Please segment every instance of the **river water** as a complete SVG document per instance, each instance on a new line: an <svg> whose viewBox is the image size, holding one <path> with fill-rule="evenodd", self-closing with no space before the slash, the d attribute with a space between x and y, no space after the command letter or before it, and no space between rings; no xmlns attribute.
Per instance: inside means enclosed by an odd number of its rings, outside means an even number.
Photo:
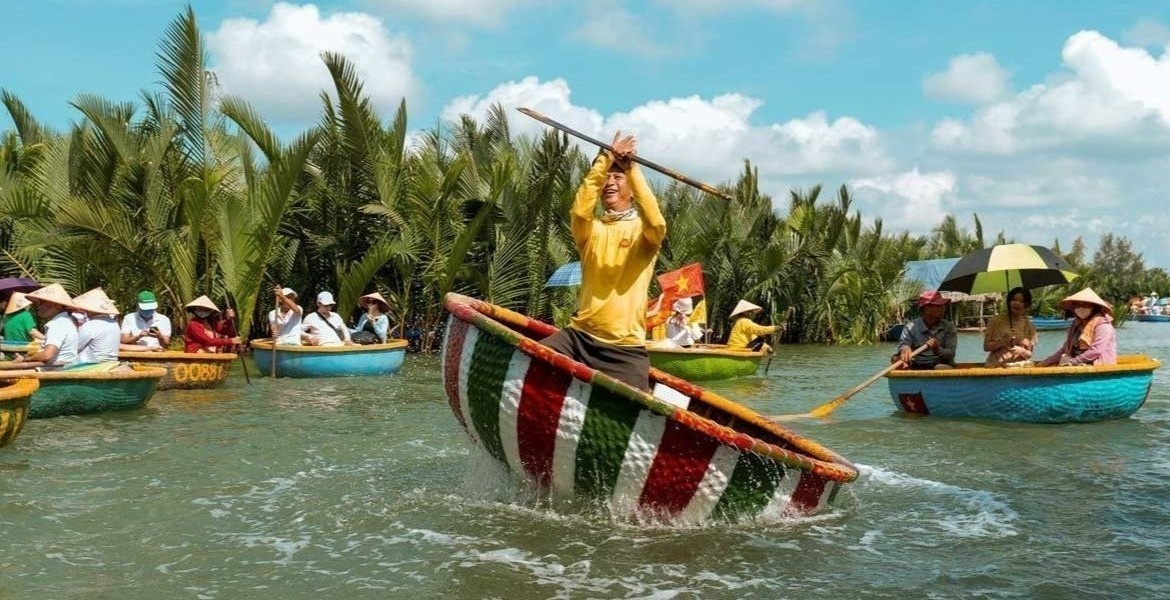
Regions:
<svg viewBox="0 0 1170 600"><path fill-rule="evenodd" d="M593 510L554 508L533 501L471 447L444 401L437 357L409 356L401 374L387 378L244 381L238 365L222 390L161 392L140 412L31 421L14 444L0 451L0 598L661 598L969 598L1170 598L1170 395L1166 369L1158 370L1148 403L1130 419L1088 424L1040 425L908 417L896 414L882 380L854 397L828 420L793 423L793 427L858 463L863 474L838 496L840 506L825 515L797 520L674 528L616 521ZM885 365L893 345L862 347L781 346L769 373L710 386L767 414L805 411L848 389ZM1122 352L1146 352L1164 360L1170 356L1170 325L1132 322L1119 331ZM961 333L959 360L981 360L981 336ZM1057 348L1064 332L1041 332L1040 353Z"/></svg>

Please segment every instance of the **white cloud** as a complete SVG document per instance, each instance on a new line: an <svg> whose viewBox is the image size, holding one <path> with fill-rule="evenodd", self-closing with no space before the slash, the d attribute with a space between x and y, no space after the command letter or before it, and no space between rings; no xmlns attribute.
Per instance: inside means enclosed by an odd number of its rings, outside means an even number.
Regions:
<svg viewBox="0 0 1170 600"><path fill-rule="evenodd" d="M953 211L948 201L953 200L958 181L954 174L945 171L939 172L921 173L916 166L912 171L854 180L852 184L857 196L868 199L868 205L891 207L881 212L886 225L896 230L905 229L918 234L927 233L944 215Z"/></svg>
<svg viewBox="0 0 1170 600"><path fill-rule="evenodd" d="M983 104L1003 98L1009 91L1008 75L993 55L983 52L954 56L945 71L924 77L923 90L928 97L940 100L974 104Z"/></svg>
<svg viewBox="0 0 1170 600"><path fill-rule="evenodd" d="M582 24L573 32L573 37L599 48L622 53L631 53L650 58L660 57L672 53L671 49L654 41L648 33L648 27L641 17L628 10L622 0L594 0L585 8Z"/></svg>
<svg viewBox="0 0 1170 600"><path fill-rule="evenodd" d="M1133 26L1123 32L1122 37L1123 42L1129 45L1145 47L1160 47L1170 45L1170 26L1155 19L1144 18L1138 20Z"/></svg>
<svg viewBox="0 0 1170 600"><path fill-rule="evenodd" d="M218 81L226 94L239 96L251 102L263 113L278 119L294 121L312 119L320 110L319 97L320 91L333 89L332 80L319 54L326 51L343 53L354 65L364 85L364 90L376 105L389 108L417 91L418 85L411 64L411 45L407 39L391 35L377 18L363 13L344 12L322 17L316 6L276 3L264 21L242 18L224 20L217 29L207 36L207 44Z"/></svg>
<svg viewBox="0 0 1170 600"><path fill-rule="evenodd" d="M937 123L932 135L935 146L941 149L993 154L1015 154L1056 147L1100 147L1103 142L1118 148L1165 146L1170 142L1170 53L1164 52L1158 59L1142 48L1124 47L1095 31L1082 31L1070 37L1061 49L1065 70L1044 83L1035 85L1013 97L981 108L965 123L952 118Z"/></svg>
<svg viewBox="0 0 1170 600"><path fill-rule="evenodd" d="M534 0L366 0L366 3L381 14L396 15L401 12L416 15L436 22L455 23L482 27L496 27L501 25L507 13L523 5L530 3Z"/></svg>
<svg viewBox="0 0 1170 600"><path fill-rule="evenodd" d="M742 168L742 161L748 157L760 171L761 177L777 186L767 191L780 200L788 194L785 182L807 184L841 177L843 173L876 174L893 166L875 129L847 116L830 121L823 113L813 113L802 119L763 125L752 124L751 117L763 102L740 94L726 94L707 99L696 96L649 102L627 111L605 116L595 110L572 104L570 86L562 79L543 82L531 76L522 81L502 84L485 95L457 98L443 110L443 118L450 120L467 113L481 120L489 107L498 102L512 114L515 107L528 106L588 135L608 141L617 129L638 135L639 153L654 161L716 183L732 180ZM510 120L517 133L540 132L544 126L521 115Z"/></svg>

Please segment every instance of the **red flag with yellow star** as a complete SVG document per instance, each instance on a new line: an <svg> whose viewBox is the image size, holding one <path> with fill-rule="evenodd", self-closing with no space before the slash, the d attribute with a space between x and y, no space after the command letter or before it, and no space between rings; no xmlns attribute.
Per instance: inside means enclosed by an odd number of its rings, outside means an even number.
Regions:
<svg viewBox="0 0 1170 600"><path fill-rule="evenodd" d="M665 272L657 276L663 295L671 301L663 305L668 307L677 299L700 295L704 294L704 286L701 263L693 263L672 271Z"/></svg>

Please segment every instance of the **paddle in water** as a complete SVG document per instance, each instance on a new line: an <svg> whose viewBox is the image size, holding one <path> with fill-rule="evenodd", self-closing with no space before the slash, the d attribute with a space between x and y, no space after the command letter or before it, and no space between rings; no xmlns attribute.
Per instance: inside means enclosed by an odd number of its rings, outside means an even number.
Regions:
<svg viewBox="0 0 1170 600"><path fill-rule="evenodd" d="M248 372L243 350L245 348L238 348L237 350L246 383L250 385L250 377ZM230 319L232 328L239 336L239 332L237 327L235 314L236 312L232 306L230 296L224 295L225 306L232 310L233 315Z"/></svg>
<svg viewBox="0 0 1170 600"><path fill-rule="evenodd" d="M779 346L782 334L786 330L788 321L795 310L795 306L790 306L785 313L784 321L776 331L772 335L774 346L772 351L765 366L764 375L767 376L770 366L775 355L775 348Z"/></svg>
<svg viewBox="0 0 1170 600"><path fill-rule="evenodd" d="M889 365L860 384L824 404L817 407L807 413L788 415L776 415L769 417L775 420L784 420L809 417L818 418L826 417L842 405L850 398L890 372L904 365L905 361L899 360ZM923 344L910 354L911 359L929 348L928 344Z"/></svg>

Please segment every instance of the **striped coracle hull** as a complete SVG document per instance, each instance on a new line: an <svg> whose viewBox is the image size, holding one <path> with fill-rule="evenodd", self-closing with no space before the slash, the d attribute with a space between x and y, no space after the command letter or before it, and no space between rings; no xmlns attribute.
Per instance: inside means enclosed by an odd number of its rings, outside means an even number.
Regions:
<svg viewBox="0 0 1170 600"><path fill-rule="evenodd" d="M21 432L28 416L31 395L39 388L39 382L35 379L27 378L12 380L0 381L0 448L13 442Z"/></svg>
<svg viewBox="0 0 1170 600"><path fill-rule="evenodd" d="M961 365L954 370L931 371L895 371L887 375L890 393L896 407L907 413L947 417L976 418L1039 423L1087 422L1129 417L1145 403L1153 378L1153 371L1161 365L1160 361L1140 355L1118 356L1118 364L1109 366L984 368L980 365Z"/></svg>
<svg viewBox="0 0 1170 600"><path fill-rule="evenodd" d="M657 386L654 398L554 352L501 323L500 319L540 339L556 329L513 312L451 293L445 302L451 314L442 354L445 391L453 414L474 443L508 468L561 498L583 498L605 504L614 515L683 523L817 513L831 502L840 484L856 479L856 469L841 457L747 409L669 375L652 371ZM717 420L740 423L736 430L721 424Z"/></svg>

